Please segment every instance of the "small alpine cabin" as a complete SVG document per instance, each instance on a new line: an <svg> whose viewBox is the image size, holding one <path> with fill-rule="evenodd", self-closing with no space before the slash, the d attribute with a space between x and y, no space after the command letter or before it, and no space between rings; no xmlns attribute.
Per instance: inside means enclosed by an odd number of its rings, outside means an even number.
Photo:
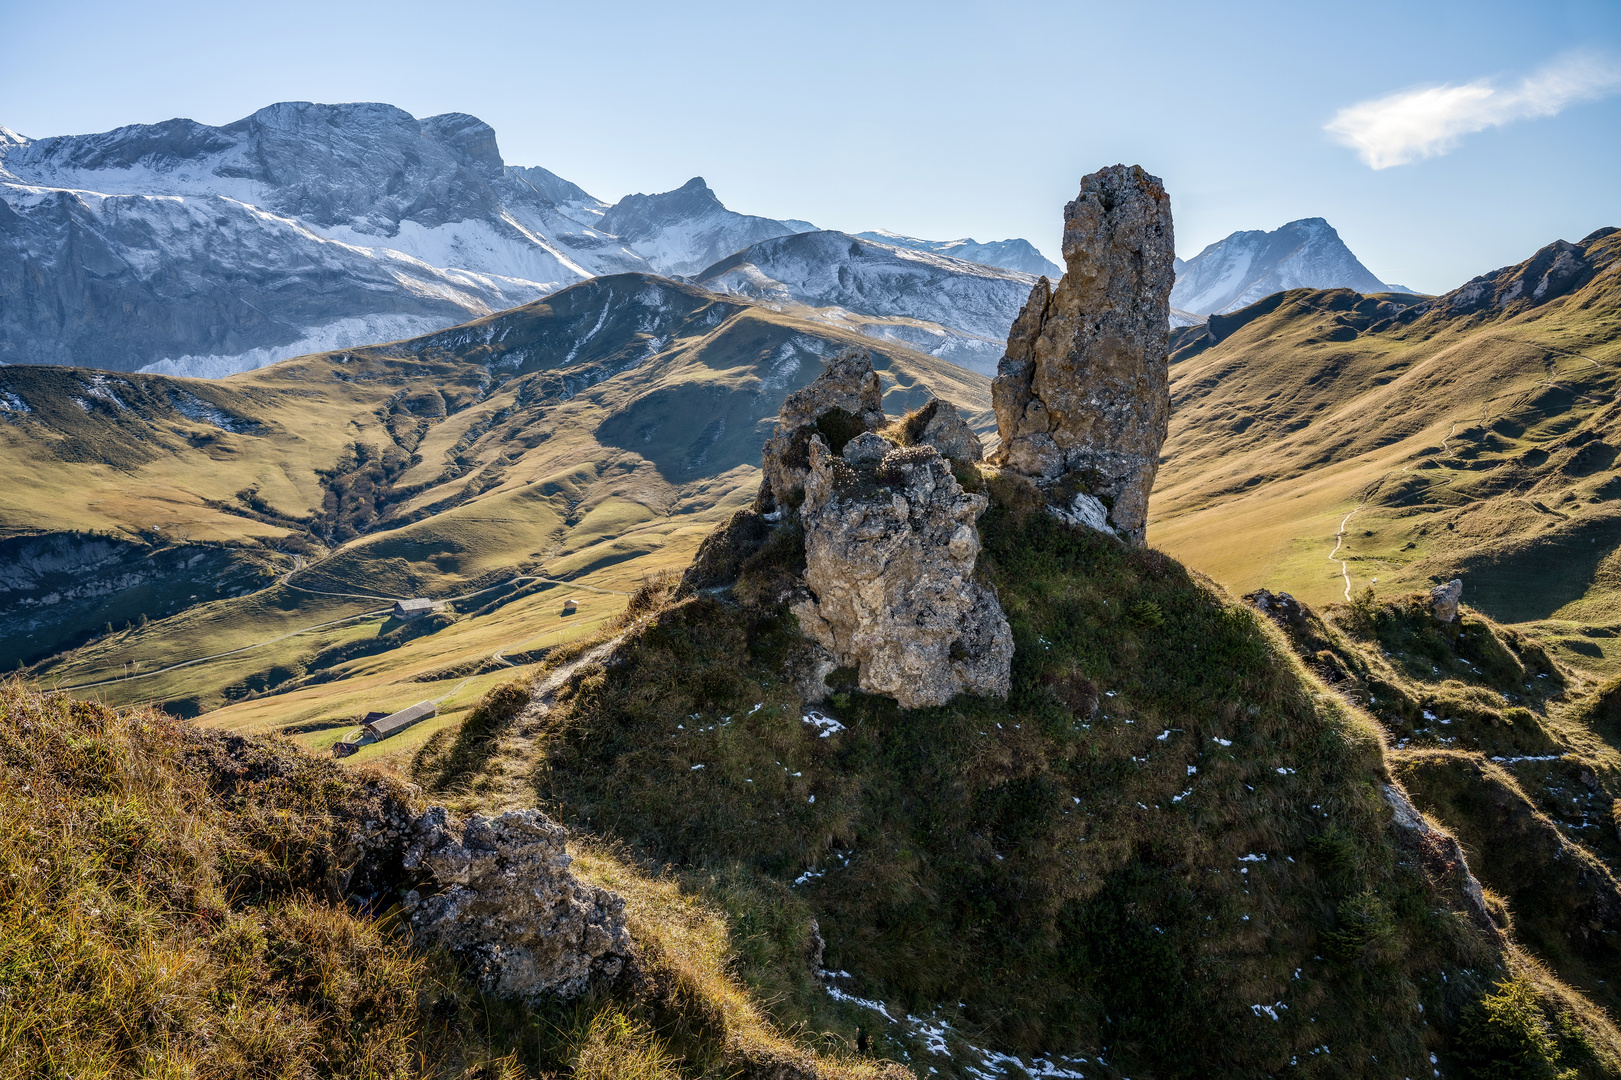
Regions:
<svg viewBox="0 0 1621 1080"><path fill-rule="evenodd" d="M375 720L363 724L364 731L375 740L385 739L423 720L437 716L437 707L432 701L425 701Z"/></svg>
<svg viewBox="0 0 1621 1080"><path fill-rule="evenodd" d="M431 613L434 605L432 600L427 598L415 598L396 601L391 613L394 618L407 621L418 618Z"/></svg>
<svg viewBox="0 0 1621 1080"><path fill-rule="evenodd" d="M571 598L564 601L562 608L562 614L566 616L576 614L579 606L577 601Z"/></svg>

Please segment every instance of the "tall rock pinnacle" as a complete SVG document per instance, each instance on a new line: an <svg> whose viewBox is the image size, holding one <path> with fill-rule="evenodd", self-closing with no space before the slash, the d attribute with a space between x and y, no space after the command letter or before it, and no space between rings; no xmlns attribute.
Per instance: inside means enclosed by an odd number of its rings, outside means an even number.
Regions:
<svg viewBox="0 0 1621 1080"><path fill-rule="evenodd" d="M1066 206L1063 253L1067 269L1056 290L1042 277L1014 324L992 388L1001 442L992 462L1034 478L1063 518L1116 532L1135 544L1144 544L1148 501L1169 419L1167 361L1169 293L1173 284L1174 242L1170 201L1161 181L1138 166L1115 165L1083 177L1079 197Z"/></svg>

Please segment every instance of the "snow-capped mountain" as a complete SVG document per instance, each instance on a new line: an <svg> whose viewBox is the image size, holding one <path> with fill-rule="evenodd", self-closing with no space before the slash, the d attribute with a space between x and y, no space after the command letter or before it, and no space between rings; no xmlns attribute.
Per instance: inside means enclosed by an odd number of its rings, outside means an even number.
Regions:
<svg viewBox="0 0 1621 1080"><path fill-rule="evenodd" d="M537 283L432 266L386 248L363 248L324 238L304 224L224 196L106 195L87 191L12 184L0 186L0 338L2 362L73 365L214 377L313 351L408 337L531 300L544 291Z"/></svg>
<svg viewBox="0 0 1621 1080"><path fill-rule="evenodd" d="M1197 256L1177 266L1177 279L1170 298L1172 307L1198 315L1232 312L1275 292L1293 288L1348 288L1364 293L1387 291L1387 286L1363 266L1324 218L1310 218L1291 222L1271 232L1239 231L1205 249Z"/></svg>
<svg viewBox="0 0 1621 1080"><path fill-rule="evenodd" d="M595 274L649 269L641 255L593 225L608 205L542 168L506 168L489 125L462 113L418 119L389 105L282 103L220 128L180 119L89 135L30 140L0 128L0 281L12 285L0 326L0 360L211 374L243 369L304 352L414 334L519 304Z"/></svg>
<svg viewBox="0 0 1621 1080"><path fill-rule="evenodd" d="M598 226L633 246L659 274L684 277L700 272L718 260L760 241L816 229L808 222L793 220L782 221L737 213L726 208L701 177L694 177L677 190L656 194L635 194L624 197L601 217Z"/></svg>
<svg viewBox="0 0 1621 1080"><path fill-rule="evenodd" d="M694 283L712 291L755 298L815 320L846 326L873 337L895 340L986 374L994 374L1012 324L1036 281L1033 275L878 242L835 231L815 231L765 240L718 262L693 277Z"/></svg>
<svg viewBox="0 0 1621 1080"><path fill-rule="evenodd" d="M419 119L389 104L284 102L218 128L183 118L88 135L32 139L0 129L0 363L44 363L215 377L306 353L419 335L531 301L586 278L628 272L694 276L746 248L815 231L809 222L744 215L727 209L699 177L672 191L607 203L545 168L505 165L493 129L473 116L453 113ZM859 321L864 332L899 339L989 372L1029 285L1010 266L1059 274L1028 242L929 241L889 234L882 243L835 234L843 240L755 251L749 274L714 275L726 289L754 296L751 274L770 283L760 294L821 310L823 320Z"/></svg>
<svg viewBox="0 0 1621 1080"><path fill-rule="evenodd" d="M1055 283L1062 275L1063 269L1049 260L1029 241L1017 238L985 243L968 238L946 241L929 241L884 230L877 230L853 234L860 238L897 247L923 251L1036 276L1046 276Z"/></svg>

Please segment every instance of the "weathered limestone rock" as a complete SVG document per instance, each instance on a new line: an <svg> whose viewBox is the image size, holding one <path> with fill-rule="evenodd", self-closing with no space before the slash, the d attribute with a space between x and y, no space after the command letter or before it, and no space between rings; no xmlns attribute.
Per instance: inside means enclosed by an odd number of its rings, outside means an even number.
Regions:
<svg viewBox="0 0 1621 1080"><path fill-rule="evenodd" d="M850 347L829 360L824 371L809 385L789 396L779 409L777 427L763 448L761 499L762 509L769 512L794 505L808 475L808 448L811 437L820 432L837 453L854 434L875 431L884 424L881 381L872 367L868 352Z"/></svg>
<svg viewBox="0 0 1621 1080"><path fill-rule="evenodd" d="M983 459L983 447L977 435L961 417L952 403L932 397L921 409L907 416L901 424L901 437L906 445L932 445L957 467L972 464Z"/></svg>
<svg viewBox="0 0 1621 1080"><path fill-rule="evenodd" d="M850 441L842 458L831 453L819 434L810 438L804 502L799 511L805 530L807 596L790 604L803 629L844 666L858 666L860 689L894 697L904 709L943 704L959 692L1007 697L1013 644L1010 626L994 593L971 579L981 545L975 523L988 504L986 496L965 493L934 446L894 448L878 435L864 434Z"/></svg>
<svg viewBox="0 0 1621 1080"><path fill-rule="evenodd" d="M428 874L431 893L412 891L404 900L413 930L422 940L445 947L467 963L485 991L532 1001L548 996L580 996L594 980L616 978L631 954L622 897L579 881L568 869L570 860L564 849L565 830L537 810L510 811L493 820L475 815L458 831L443 807L433 807L416 820L403 858L406 871Z"/></svg>
<svg viewBox="0 0 1621 1080"><path fill-rule="evenodd" d="M1144 543L1148 501L1169 419L1167 360L1169 294L1173 281L1174 243L1170 203L1161 181L1137 166L1114 165L1084 177L1078 198L1066 206L1063 245L1067 271L1054 290L1045 278L1038 282L1010 332L1007 350L992 388L1001 442L992 461L1035 478L1068 521L1095 526L1101 510L1106 525L1134 543Z"/></svg>
<svg viewBox="0 0 1621 1080"><path fill-rule="evenodd" d="M1462 579L1454 579L1450 582L1434 587L1430 592L1433 613L1438 620L1444 623L1450 623L1458 617L1459 608L1463 587Z"/></svg>

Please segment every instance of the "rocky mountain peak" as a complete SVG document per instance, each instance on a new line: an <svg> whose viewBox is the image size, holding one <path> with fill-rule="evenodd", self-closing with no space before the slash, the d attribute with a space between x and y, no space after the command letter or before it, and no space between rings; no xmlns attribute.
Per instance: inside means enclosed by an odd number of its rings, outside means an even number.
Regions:
<svg viewBox="0 0 1621 1080"><path fill-rule="evenodd" d="M1169 198L1161 181L1137 166L1114 165L1084 177L1078 198L1066 206L1063 251L1068 270L1055 289L1042 277L1014 323L992 392L1001 443L992 461L1037 480L1065 520L1118 532L1137 545L1145 541L1148 498L1169 419L1170 403L1167 386L1168 297L1171 290L1174 241Z"/></svg>
<svg viewBox="0 0 1621 1080"><path fill-rule="evenodd" d="M701 177L694 177L679 188L662 193L628 195L606 211L597 227L634 246L660 274L685 277L699 273L725 257L764 240L814 229L807 221L782 221L738 213L726 208Z"/></svg>
<svg viewBox="0 0 1621 1080"><path fill-rule="evenodd" d="M635 240L651 235L654 230L673 223L687 221L713 214L729 213L702 177L694 177L680 187L663 193L627 195L611 208L603 218L602 228L624 239Z"/></svg>
<svg viewBox="0 0 1621 1080"><path fill-rule="evenodd" d="M480 170L489 176L499 176L504 168L494 129L482 120L465 113L447 113L426 118L420 122L423 137L434 139L456 151L464 164Z"/></svg>
<svg viewBox="0 0 1621 1080"><path fill-rule="evenodd" d="M1199 255L1176 268L1176 284L1171 295L1171 306L1196 315L1231 312L1276 292L1303 287L1323 289L1345 287L1364 293L1387 291L1386 286L1360 263L1325 218L1313 217L1292 221L1270 232L1254 230L1236 232L1201 251Z"/></svg>
<svg viewBox="0 0 1621 1080"><path fill-rule="evenodd" d="M1512 314L1538 306L1579 289L1616 262L1621 255L1621 243L1611 239L1621 230L1603 227L1575 243L1558 240L1541 248L1528 260L1475 278L1430 304L1413 311L1413 315L1433 312L1445 318L1482 313Z"/></svg>

